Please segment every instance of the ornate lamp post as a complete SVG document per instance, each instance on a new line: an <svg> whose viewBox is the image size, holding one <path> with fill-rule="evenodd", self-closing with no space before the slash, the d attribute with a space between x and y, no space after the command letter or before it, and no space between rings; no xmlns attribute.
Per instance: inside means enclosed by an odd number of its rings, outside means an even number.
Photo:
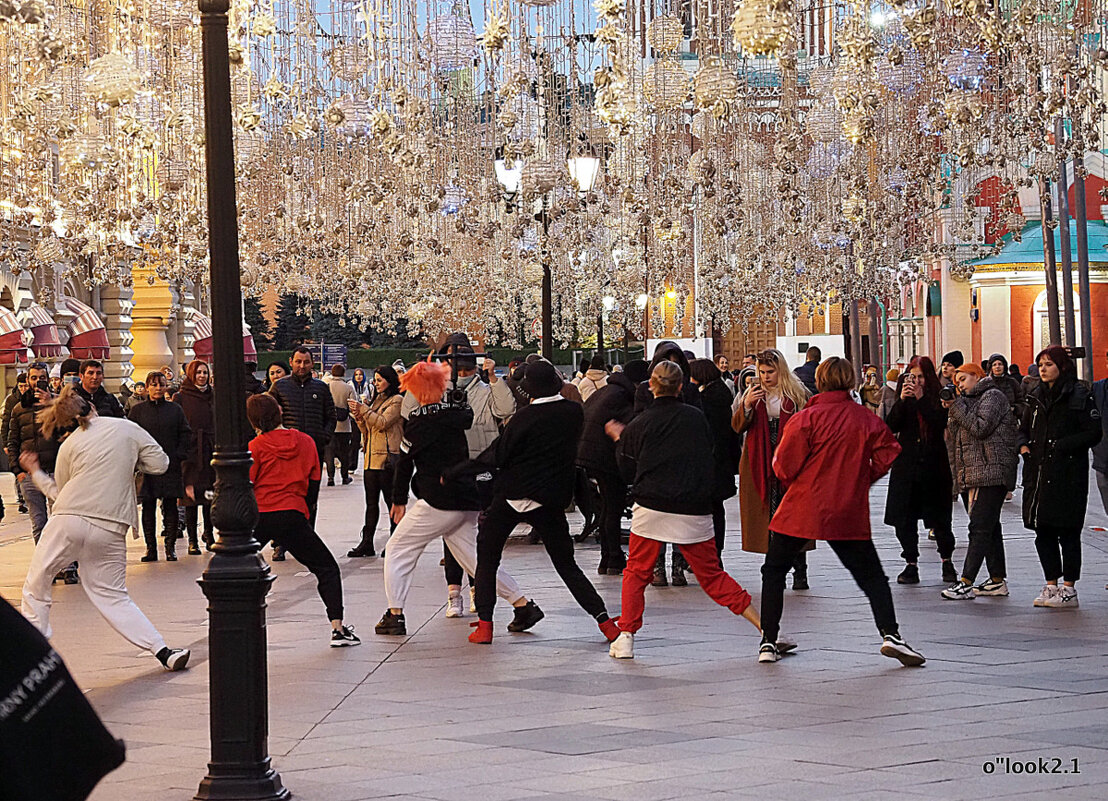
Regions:
<svg viewBox="0 0 1108 801"><path fill-rule="evenodd" d="M268 697L265 616L265 597L273 580L253 533L259 515L249 476L248 427L245 411L241 298L227 28L229 0L199 0L202 26L208 208L213 339L215 430L213 523L219 534L210 560L199 583L209 602L209 670L211 762L195 798L253 801L288 798L290 794L272 768L268 752Z"/></svg>

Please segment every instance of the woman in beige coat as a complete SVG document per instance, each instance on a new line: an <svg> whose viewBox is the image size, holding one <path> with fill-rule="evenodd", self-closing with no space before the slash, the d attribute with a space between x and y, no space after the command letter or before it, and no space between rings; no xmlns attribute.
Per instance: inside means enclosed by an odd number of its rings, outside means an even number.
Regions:
<svg viewBox="0 0 1108 801"><path fill-rule="evenodd" d="M756 355L757 379L735 400L732 425L734 431L745 436L739 468L739 497L743 550L763 554L767 553L769 540L769 522L785 491L772 470L773 454L789 419L807 403L808 393L797 377L788 369L784 356L776 349L768 349ZM794 566L793 589L808 589L806 555L802 551Z"/></svg>
<svg viewBox="0 0 1108 801"><path fill-rule="evenodd" d="M401 415L402 398L399 392L399 376L391 366L379 366L375 372L374 381L376 396L370 405L351 400L350 408L366 443L365 450L363 479L366 505L364 523L359 544L348 552L349 557L375 557L374 538L380 515L380 496L384 495L387 503L393 483L393 461L400 452L403 422ZM390 533L397 525L390 520Z"/></svg>

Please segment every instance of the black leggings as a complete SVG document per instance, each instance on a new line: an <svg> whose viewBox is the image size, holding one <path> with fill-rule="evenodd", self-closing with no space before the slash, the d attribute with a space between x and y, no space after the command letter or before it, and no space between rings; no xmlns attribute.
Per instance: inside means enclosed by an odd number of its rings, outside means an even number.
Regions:
<svg viewBox="0 0 1108 801"><path fill-rule="evenodd" d="M361 544L369 552L373 552L373 542L380 516L380 498L383 496L387 505L391 495L394 473L392 466L387 466L381 469L366 469L363 474L363 480L365 499L365 510L364 523L361 536ZM390 518L390 533L395 530L396 524Z"/></svg>
<svg viewBox="0 0 1108 801"><path fill-rule="evenodd" d="M318 593L325 604L328 620L342 620L344 611L341 573L335 558L301 512L293 510L260 513L257 529L262 535L258 538L272 539L274 543L287 551L316 577Z"/></svg>
<svg viewBox="0 0 1108 801"><path fill-rule="evenodd" d="M600 530L601 560L607 567L618 568L626 565L626 557L622 550L622 518L626 502L627 484L619 475L598 472L589 474L597 483L600 499Z"/></svg>
<svg viewBox="0 0 1108 801"><path fill-rule="evenodd" d="M197 539L197 535L200 509L203 509L204 526L203 531L206 539L212 535L213 531L213 525L211 519L211 502L205 500L197 504L185 506L185 522L189 541L194 543Z"/></svg>
<svg viewBox="0 0 1108 801"><path fill-rule="evenodd" d="M868 599L878 628L882 635L899 633L890 588L872 540L829 540L828 544L851 574ZM769 545L762 571L762 599L761 618L764 642L774 642L779 638L786 576L798 554L802 553L809 540L785 535L770 531Z"/></svg>
<svg viewBox="0 0 1108 801"><path fill-rule="evenodd" d="M1061 578L1066 582L1076 582L1080 577L1082 555L1081 548L1081 527L1067 527L1041 526L1035 529L1035 544L1046 581L1056 581Z"/></svg>
<svg viewBox="0 0 1108 801"><path fill-rule="evenodd" d="M480 521L477 542L478 559L476 575L476 593L475 602L480 620L491 622L496 598L496 576L507 540L517 523L529 523L540 538L555 569L579 605L595 619L601 622L609 617L602 598L574 560L574 548L564 510L544 505L525 513L515 512L504 498L496 498Z"/></svg>
<svg viewBox="0 0 1108 801"><path fill-rule="evenodd" d="M917 563L919 558L919 536L917 522L913 521L910 525L899 525L895 527L896 536L902 547L901 557L908 563ZM941 559L946 560L950 559L955 549L955 540L950 522L941 523L933 529L936 540L937 549Z"/></svg>
<svg viewBox="0 0 1108 801"><path fill-rule="evenodd" d="M171 497L151 498L142 498L141 503L141 517L145 543L148 549L155 549L157 545L156 526L156 509L159 499L162 507L162 521L163 533L167 546L171 547L179 535L180 523L178 505L178 499L175 495Z"/></svg>

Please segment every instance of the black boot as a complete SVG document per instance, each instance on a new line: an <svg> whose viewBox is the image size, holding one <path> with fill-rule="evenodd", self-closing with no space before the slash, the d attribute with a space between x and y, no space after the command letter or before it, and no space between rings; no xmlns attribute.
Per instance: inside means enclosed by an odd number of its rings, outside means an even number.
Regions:
<svg viewBox="0 0 1108 801"><path fill-rule="evenodd" d="M214 544L214 534L211 532L205 532L202 537L206 550L211 551Z"/></svg>
<svg viewBox="0 0 1108 801"><path fill-rule="evenodd" d="M139 558L141 562L154 562L158 561L158 556L156 547L152 548L148 546L147 549L146 554Z"/></svg>
<svg viewBox="0 0 1108 801"><path fill-rule="evenodd" d="M200 555L201 552L198 541L196 537L189 537L188 544L188 555Z"/></svg>
<svg viewBox="0 0 1108 801"><path fill-rule="evenodd" d="M372 557L376 555L375 552L372 534L368 536L363 528L361 540L357 546L349 551L347 555L352 558Z"/></svg>
<svg viewBox="0 0 1108 801"><path fill-rule="evenodd" d="M175 551L175 538L167 538L165 540L165 547L166 561L168 562L177 561L177 557Z"/></svg>

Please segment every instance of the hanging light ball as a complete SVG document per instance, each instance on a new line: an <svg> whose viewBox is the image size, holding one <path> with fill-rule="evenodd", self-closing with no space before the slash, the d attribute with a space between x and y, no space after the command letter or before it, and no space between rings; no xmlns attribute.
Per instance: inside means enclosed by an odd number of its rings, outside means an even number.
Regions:
<svg viewBox="0 0 1108 801"><path fill-rule="evenodd" d="M816 142L811 149L806 164L808 174L814 179L825 179L831 176L839 165L849 158L853 150L852 145L839 139L829 143L823 142Z"/></svg>
<svg viewBox="0 0 1108 801"><path fill-rule="evenodd" d="M350 95L346 95L335 102L328 111L331 126L336 134L350 139L368 136L371 128L370 117L373 110L367 101L357 99Z"/></svg>
<svg viewBox="0 0 1108 801"><path fill-rule="evenodd" d="M805 125L810 136L817 142L832 142L838 140L842 137L842 124L843 116L832 97L822 97L810 108L805 117Z"/></svg>
<svg viewBox="0 0 1108 801"><path fill-rule="evenodd" d="M448 216L456 214L467 204L468 198L464 189L452 183L446 186L444 190L444 195L441 201L440 208L442 214Z"/></svg>
<svg viewBox="0 0 1108 801"><path fill-rule="evenodd" d="M450 13L433 19L428 23L427 36L430 41L431 59L437 69L441 71L457 70L470 65L476 56L477 48L477 37L472 23L461 6L455 6Z"/></svg>
<svg viewBox="0 0 1108 801"><path fill-rule="evenodd" d="M894 45L877 61L876 68L877 80L890 91L896 94L911 94L920 86L923 80L924 62L918 51L912 48L904 49Z"/></svg>
<svg viewBox="0 0 1108 801"><path fill-rule="evenodd" d="M790 0L742 0L733 16L731 26L735 48L745 54L754 56L775 54L791 30L792 6Z"/></svg>
<svg viewBox="0 0 1108 801"><path fill-rule="evenodd" d="M660 53L665 54L675 51L681 44L684 38L684 27L681 21L673 14L664 14L653 19L649 24L647 30L647 37L651 47Z"/></svg>
<svg viewBox="0 0 1108 801"><path fill-rule="evenodd" d="M189 173L189 168L187 163L178 159L166 158L159 164L156 172L159 185L167 192L175 192L180 190L187 180Z"/></svg>
<svg viewBox="0 0 1108 801"><path fill-rule="evenodd" d="M701 66L693 79L695 104L697 108L711 110L717 118L726 115L737 98L739 86L738 76L719 56L712 55L704 58Z"/></svg>
<svg viewBox="0 0 1108 801"><path fill-rule="evenodd" d="M667 59L663 59L652 64L646 69L643 80L643 94L648 104L656 109L665 110L680 108L689 96L690 79L687 71L677 62Z"/></svg>
<svg viewBox="0 0 1108 801"><path fill-rule="evenodd" d="M363 78L368 70L371 59L371 55L365 44L360 41L355 41L339 45L326 52L326 57L336 78L349 82L355 82Z"/></svg>
<svg viewBox="0 0 1108 801"><path fill-rule="evenodd" d="M112 107L116 107L133 99L138 93L141 87L142 77L129 60L120 53L114 52L93 60L85 71L83 78L87 92L97 102Z"/></svg>
<svg viewBox="0 0 1108 801"><path fill-rule="evenodd" d="M973 49L955 49L942 61L941 70L953 87L967 91L977 91L981 89L984 83L988 67L987 59L980 51Z"/></svg>

